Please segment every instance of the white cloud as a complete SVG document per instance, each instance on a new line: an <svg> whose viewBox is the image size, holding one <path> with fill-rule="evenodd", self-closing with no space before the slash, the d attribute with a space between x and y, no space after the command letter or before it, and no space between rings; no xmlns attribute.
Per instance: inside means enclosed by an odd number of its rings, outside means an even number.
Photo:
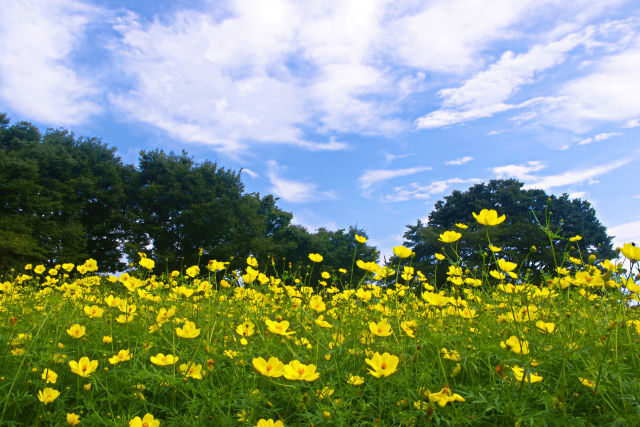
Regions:
<svg viewBox="0 0 640 427"><path fill-rule="evenodd" d="M431 170L431 167L412 167L414 168L398 169L392 170L388 169L366 170L358 179L362 190L367 190L376 183L392 179L398 177L407 176L426 171Z"/></svg>
<svg viewBox="0 0 640 427"><path fill-rule="evenodd" d="M534 188L547 190L552 188L584 183L584 182L597 183L595 178L630 163L633 160L629 158L589 168L581 168L570 170L560 174L554 175L530 177L529 182L524 187L525 189Z"/></svg>
<svg viewBox="0 0 640 427"><path fill-rule="evenodd" d="M470 179L452 178L450 179L434 181L427 185L421 185L415 182L406 185L395 187L392 193L386 195L381 199L386 202L396 202L412 200L426 200L430 198L434 195L441 194L447 192L450 188L459 184L470 184L479 182L479 179Z"/></svg>
<svg viewBox="0 0 640 427"><path fill-rule="evenodd" d="M640 243L640 221L632 221L608 228L608 234L614 236L614 247L622 247L624 243L635 242L638 246Z"/></svg>
<svg viewBox="0 0 640 427"><path fill-rule="evenodd" d="M269 161L268 166L269 170L268 175L271 185L270 192L285 201L295 203L301 203L320 200L335 199L336 197L332 191L317 191L317 184L298 181L283 178L278 174L282 168L274 161Z"/></svg>
<svg viewBox="0 0 640 427"><path fill-rule="evenodd" d="M587 193L583 191L577 191L575 192L570 192L568 193L569 199L573 200L574 199L584 199Z"/></svg>
<svg viewBox="0 0 640 427"><path fill-rule="evenodd" d="M81 123L102 110L95 98L98 92L95 87L96 83L89 78L78 74L71 65L73 52L79 42L83 39L87 25L101 12L97 9L72 0L40 0L31 2L19 1L3 2L0 20L0 98L15 111L31 119L57 125L71 125Z"/></svg>
<svg viewBox="0 0 640 427"><path fill-rule="evenodd" d="M542 161L530 161L526 163L518 165L513 164L491 168L492 172L497 178L516 178L522 181L534 180L538 178L531 173L537 172L545 168L546 166Z"/></svg>
<svg viewBox="0 0 640 427"><path fill-rule="evenodd" d="M596 142L605 140L615 136L619 136L623 134L622 133L616 132L610 132L608 133L600 133L596 135L592 138L587 138L582 140L577 144L580 145L584 145L596 141Z"/></svg>
<svg viewBox="0 0 640 427"><path fill-rule="evenodd" d="M246 173L252 178L258 178L259 176L259 174L250 169L246 168L242 168L241 171Z"/></svg>
<svg viewBox="0 0 640 427"><path fill-rule="evenodd" d="M464 156L462 158L445 162L445 165L462 165L474 159L470 156Z"/></svg>
<svg viewBox="0 0 640 427"><path fill-rule="evenodd" d="M640 121L637 119L630 119L632 120L628 120L623 126L623 128L632 128L639 127L640 125Z"/></svg>

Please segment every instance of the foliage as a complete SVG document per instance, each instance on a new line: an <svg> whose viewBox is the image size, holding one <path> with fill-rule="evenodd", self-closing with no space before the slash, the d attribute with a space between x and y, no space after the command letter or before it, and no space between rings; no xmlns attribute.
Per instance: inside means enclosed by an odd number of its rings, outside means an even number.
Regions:
<svg viewBox="0 0 640 427"><path fill-rule="evenodd" d="M429 214L427 224L419 221L414 226L408 226L404 235L405 245L416 253L414 265L425 273L434 271L436 253L442 252L447 245L439 240L440 234L448 230L456 230L456 223L468 225L470 229L464 229L459 253L462 265L471 269L480 267L486 257L491 255L485 233L485 227L474 221L473 212L479 212L483 209L497 209L506 216L505 227L497 227L491 238L491 245L501 248L500 257L510 261L518 260L529 254L521 264L522 271L530 272L532 280L541 281L544 275L552 273L556 267L564 262L561 256L568 245L578 248L581 253L592 253L601 260L613 257L612 240L606 233L606 229L599 221L589 202L577 199L570 200L567 194L557 197L536 189L523 189L523 183L513 180L494 180L475 185L464 192L456 191L435 204L434 210ZM582 237L580 241L569 242L568 238L577 235ZM545 231L545 227L553 232L550 240ZM561 239L560 234L567 236Z"/></svg>

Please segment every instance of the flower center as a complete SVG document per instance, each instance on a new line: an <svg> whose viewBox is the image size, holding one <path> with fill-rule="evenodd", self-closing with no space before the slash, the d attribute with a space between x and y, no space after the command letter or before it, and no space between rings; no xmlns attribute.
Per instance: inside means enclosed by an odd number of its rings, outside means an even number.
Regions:
<svg viewBox="0 0 640 427"><path fill-rule="evenodd" d="M301 376L305 373L305 369L303 368L299 368L298 370L298 374Z"/></svg>
<svg viewBox="0 0 640 427"><path fill-rule="evenodd" d="M384 361L381 365L381 369L383 369L383 370L387 368L387 365Z"/></svg>

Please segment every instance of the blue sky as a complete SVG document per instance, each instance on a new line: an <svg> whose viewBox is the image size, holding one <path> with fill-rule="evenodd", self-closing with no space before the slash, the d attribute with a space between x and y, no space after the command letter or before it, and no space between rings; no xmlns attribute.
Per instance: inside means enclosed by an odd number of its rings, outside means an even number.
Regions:
<svg viewBox="0 0 640 427"><path fill-rule="evenodd" d="M640 241L640 189L637 166L640 155L640 6L632 0L518 1L507 0L359 1L143 1L15 0L4 3L0 23L0 109L14 120L28 120L43 129L62 126L81 136L96 136L117 149L124 162L135 163L139 149L187 150L198 161L208 159L235 170L242 168L246 191L279 196L279 206L293 213L294 221L310 229L362 227L384 255L401 243L406 226L426 217L436 202L455 189L463 190L476 183L496 178L517 177L529 187L589 200L617 242Z"/></svg>

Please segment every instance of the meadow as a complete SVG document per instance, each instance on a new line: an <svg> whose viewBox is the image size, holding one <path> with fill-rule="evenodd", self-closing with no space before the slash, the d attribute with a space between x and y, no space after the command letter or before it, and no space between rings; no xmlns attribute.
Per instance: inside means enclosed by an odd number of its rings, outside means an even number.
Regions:
<svg viewBox="0 0 640 427"><path fill-rule="evenodd" d="M571 247L581 236L566 236L566 252L558 255L559 265L542 283L531 283L517 261L501 259L500 249L491 245L490 232L505 219L492 210L473 215L487 231L485 264L470 270L456 250L466 226L460 223L440 235L445 250L437 254L437 274L447 278L447 287L435 289L435 280L411 267L411 250L401 246L394 248L398 263L386 267L358 260L338 271L323 271L322 254L309 254L309 266L301 269L280 260L248 258L243 271L229 271L226 262L214 260L157 276L151 273L156 263L142 253L130 270L117 276L101 273L97 261L90 259L83 264L27 265L4 273L0 283L0 425L174 426L286 426L555 425L637 425L640 421L640 313L638 309L640 248L625 243L618 260L598 260ZM311 271L321 272L321 280L311 282ZM367 240L357 235L358 245Z"/></svg>

